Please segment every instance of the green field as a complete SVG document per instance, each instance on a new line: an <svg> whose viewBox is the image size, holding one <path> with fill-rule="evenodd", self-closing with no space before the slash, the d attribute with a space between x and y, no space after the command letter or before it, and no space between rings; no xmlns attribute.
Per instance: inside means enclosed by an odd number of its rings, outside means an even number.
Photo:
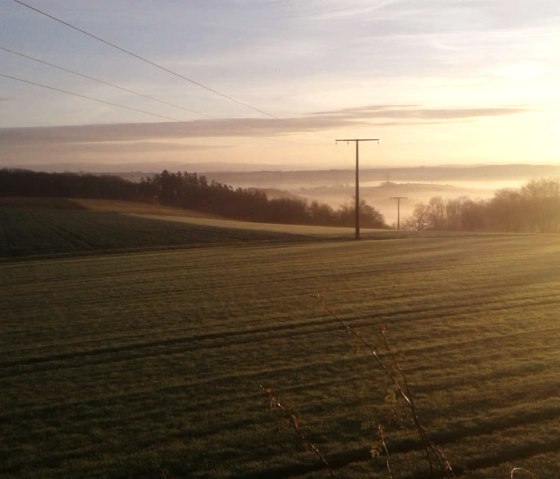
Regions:
<svg viewBox="0 0 560 479"><path fill-rule="evenodd" d="M203 245L267 241L299 241L306 239L301 235L292 235L271 231L232 228L224 221L206 220L215 224L196 223L201 218L191 218L191 222L185 222L176 217L174 221L156 221L150 218L122 214L117 211L90 210L78 202L61 199L0 199L0 258L56 254L81 254L89 252L133 250L168 247L193 247ZM117 202L118 209L123 209L122 202ZM151 213L151 208L144 208Z"/></svg>
<svg viewBox="0 0 560 479"><path fill-rule="evenodd" d="M138 251L115 252L119 247L130 248L124 232L122 242L110 244L110 255L89 236L106 230L97 212L75 210L90 219L70 225L66 209L35 211L45 228L26 233L35 223L22 207L12 208L9 229L2 215L3 239L18 231L15 244L27 245L13 258L5 254L0 266L0 439L0 478L204 478L329 477L318 460L270 408L258 385L271 386L282 402L297 411L304 431L332 463L339 478L387 477L383 458L370 458L370 448L379 441L374 425L382 421L395 477L427 477L422 450L409 421L397 418L386 399L389 384L373 360L311 296L319 292L332 310L372 341L378 342L377 326L384 323L414 393L421 417L432 438L442 446L460 477L509 478L512 466L527 468L543 478L558 477L560 460L560 324L560 237L555 235L483 235L355 241L311 239L294 242L292 236L250 232L258 236L239 240L240 230L215 231L199 224L202 239L216 237L216 241L171 242L168 228L192 228L186 224L139 220L138 227L115 214ZM41 242L42 235L67 238L69 230L94 246L71 249L72 256L31 258L34 243L43 256L50 252ZM140 231L161 228L160 243L138 241ZM66 225L65 235L52 233L58 221Z"/></svg>

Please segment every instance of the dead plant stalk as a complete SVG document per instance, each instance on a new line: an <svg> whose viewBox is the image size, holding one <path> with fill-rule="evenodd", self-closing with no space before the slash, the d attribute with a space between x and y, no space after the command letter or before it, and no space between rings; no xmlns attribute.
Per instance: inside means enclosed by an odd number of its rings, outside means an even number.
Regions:
<svg viewBox="0 0 560 479"><path fill-rule="evenodd" d="M334 473L330 465L317 446L312 443L305 435L301 429L298 417L289 409L283 405L273 393L271 388L265 388L261 383L260 388L269 400L271 409L277 409L280 413L280 418L289 423L292 428L303 442L316 454L327 469L331 477L334 477Z"/></svg>
<svg viewBox="0 0 560 479"><path fill-rule="evenodd" d="M380 333L383 340L383 344L392 361L388 366L380 356L376 346L371 343L361 334L348 323L343 320L327 306L321 296L317 293L316 298L324 310L342 326L345 330L356 338L370 353L381 368L385 375L393 385L398 394L404 401L410 411L413 422L422 442L432 475L434 471L434 463L432 458L434 457L438 463L443 473L448 477L454 477L453 469L446 456L438 445L433 442L429 437L425 428L421 422L418 414L416 405L413 397L406 377L394 353L387 340L386 328L380 325Z"/></svg>

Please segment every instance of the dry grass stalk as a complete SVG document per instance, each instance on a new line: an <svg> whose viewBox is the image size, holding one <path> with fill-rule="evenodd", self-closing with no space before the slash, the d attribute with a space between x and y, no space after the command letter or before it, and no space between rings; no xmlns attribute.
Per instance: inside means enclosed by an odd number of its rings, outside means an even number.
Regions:
<svg viewBox="0 0 560 479"><path fill-rule="evenodd" d="M389 476L390 479L394 478L391 467L389 457L389 452L385 441L384 432L382 425L378 425L378 430L380 437L380 441L386 456L386 466Z"/></svg>
<svg viewBox="0 0 560 479"><path fill-rule="evenodd" d="M352 335L366 348L376 361L383 371L386 377L390 380L399 396L403 399L409 410L416 429L419 435L425 451L427 461L430 467L430 471L434 474L434 462L437 462L441 470L446 477L454 477L453 469L445 454L437 444L430 439L425 428L421 422L418 414L416 405L405 375L393 351L388 342L385 327L381 326L380 331L384 347L390 358L391 362L387 365L381 357L376 346L371 343L361 334L349 324L343 320L330 309L318 293L316 298L324 310L341 325L342 325L347 332Z"/></svg>
<svg viewBox="0 0 560 479"><path fill-rule="evenodd" d="M537 477L536 475L525 469L518 467L514 467L511 471L510 475L510 479L514 479L515 475L518 473L523 473L528 475L532 478L536 479Z"/></svg>
<svg viewBox="0 0 560 479"><path fill-rule="evenodd" d="M271 409L278 410L280 418L288 423L296 433L301 440L316 454L329 472L330 476L334 478L334 473L330 465L324 456L315 444L312 443L302 431L299 419L290 409L283 405L273 393L271 388L266 388L260 384L260 388L267 397L269 401Z"/></svg>

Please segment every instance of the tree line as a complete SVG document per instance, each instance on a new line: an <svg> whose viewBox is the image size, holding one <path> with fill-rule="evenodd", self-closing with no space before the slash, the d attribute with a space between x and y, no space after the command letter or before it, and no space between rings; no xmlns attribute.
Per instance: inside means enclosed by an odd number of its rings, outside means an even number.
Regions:
<svg viewBox="0 0 560 479"><path fill-rule="evenodd" d="M132 199L138 195L138 185L117 176L69 173L53 173L37 172L20 169L0 169L0 196L7 197L50 197L83 198Z"/></svg>
<svg viewBox="0 0 560 479"><path fill-rule="evenodd" d="M233 219L262 222L335 226L352 226L354 222L354 203L349 202L341 206L336 210L329 205L292 198L279 198L269 199L263 191L256 189L235 188L229 185L209 180L204 176L188 172L171 173L166 170L149 177L142 178L140 182L132 182L116 176L69 173L46 173L17 169L0 169L0 196L54 197L115 199L147 202L195 210L214 214ZM362 201L360 205L360 218L362 226L373 228L386 228L383 216L373 207Z"/></svg>
<svg viewBox="0 0 560 479"><path fill-rule="evenodd" d="M518 189L506 189L498 190L491 199L477 201L464 197L444 201L441 197L432 197L428 203L416 203L413 214L404 221L405 228L413 230L489 231L506 232L560 232L560 178L549 178L529 181L526 185Z"/></svg>
<svg viewBox="0 0 560 479"><path fill-rule="evenodd" d="M237 188L215 181L209 181L205 176L186 172L171 173L165 170L160 174L156 174L151 177L142 179L139 185L143 201L156 201L163 204L217 214L225 217L251 221L296 224L350 226L354 225L354 205L352 201L335 210L328 205L294 198L274 198L270 200L262 190ZM383 216L373 207L361 201L361 220L364 227L379 228L386 227Z"/></svg>

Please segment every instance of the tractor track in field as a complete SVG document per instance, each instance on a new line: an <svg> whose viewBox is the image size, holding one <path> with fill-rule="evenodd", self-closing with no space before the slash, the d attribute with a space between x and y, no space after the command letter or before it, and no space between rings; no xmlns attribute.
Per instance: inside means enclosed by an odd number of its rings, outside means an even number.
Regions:
<svg viewBox="0 0 560 479"><path fill-rule="evenodd" d="M132 352L179 345L183 347L177 350L156 351L152 354L171 354L177 352L188 352L199 349L230 347L236 344L244 344L257 341L271 341L270 333L282 331L283 335L275 335L273 339L284 337L305 336L311 332L321 334L324 326L338 324L338 320L318 321L311 323L311 327L320 326L320 330L308 331L309 324L284 325L273 328L262 328L249 331L237 331L226 334L217 333L202 335L192 335L128 344L120 346L103 347L84 351L73 351L42 356L31 356L17 360L0 362L0 368L13 368L17 367L70 360L107 355L112 355L123 352ZM463 347L474 344L494 343L497 339L502 340L533 334L541 336L547 333L560 331L560 325L552 327L540 328L534 328L529 331L512 332L484 337L480 337L451 343L454 348ZM429 345L411 348L399 348L400 354L415 355L433 350L441 351L442 344ZM219 340L217 344L202 344L197 348L195 342L201 343ZM108 358L108 362L118 361L118 358ZM239 337L235 342L230 340L235 337ZM140 354L136 357L142 357L146 355ZM352 326L358 327L359 323Z"/></svg>

